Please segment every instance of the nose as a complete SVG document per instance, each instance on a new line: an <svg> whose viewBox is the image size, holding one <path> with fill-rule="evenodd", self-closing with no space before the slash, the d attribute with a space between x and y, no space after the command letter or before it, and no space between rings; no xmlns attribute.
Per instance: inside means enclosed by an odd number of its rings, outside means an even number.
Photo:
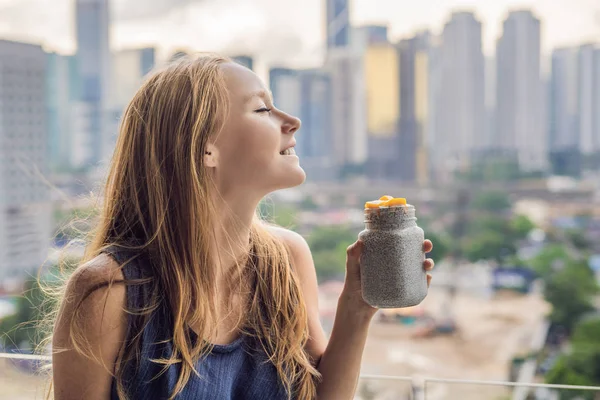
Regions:
<svg viewBox="0 0 600 400"><path fill-rule="evenodd" d="M282 128L282 133L287 134L292 134L299 130L301 125L301 121L299 118L292 116L288 114L284 114L284 118Z"/></svg>

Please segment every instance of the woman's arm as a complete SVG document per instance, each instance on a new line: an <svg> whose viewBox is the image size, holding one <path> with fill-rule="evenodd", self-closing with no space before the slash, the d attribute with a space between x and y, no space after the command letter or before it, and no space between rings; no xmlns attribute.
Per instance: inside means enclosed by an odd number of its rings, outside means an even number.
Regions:
<svg viewBox="0 0 600 400"><path fill-rule="evenodd" d="M112 376L117 355L124 337L126 328L125 299L125 288L123 284L113 284L110 289L103 287L93 292L84 300L85 293L95 286L112 279L122 280L123 276L116 262L107 255L103 254L77 269L69 280L63 302L56 322L53 339L53 375L55 400L87 399L94 400L110 400ZM70 334L70 323L74 315L76 305L82 300L78 315L83 330L82 335L88 342L86 349L96 360L90 359L74 349Z"/></svg>
<svg viewBox="0 0 600 400"><path fill-rule="evenodd" d="M323 379L317 389L318 400L336 400L353 399L360 374L361 361L370 323L377 310L362 300L360 280L360 257L362 250L362 242L356 242L347 249L347 268L345 286L339 299L332 333L328 343L320 322L318 307L318 286L314 264L310 250L304 238L296 233L279 228L274 228L274 233L284 240L290 249L293 262L300 280L309 316L310 339L306 349L315 361ZM429 258L424 265L425 270L433 269L434 263ZM424 245L424 253L432 250L432 243L427 240ZM432 277L428 274L428 283Z"/></svg>

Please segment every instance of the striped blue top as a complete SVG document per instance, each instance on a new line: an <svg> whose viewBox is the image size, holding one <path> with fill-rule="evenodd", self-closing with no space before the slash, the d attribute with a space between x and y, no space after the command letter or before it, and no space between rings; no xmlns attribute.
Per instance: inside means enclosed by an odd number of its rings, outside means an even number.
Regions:
<svg viewBox="0 0 600 400"><path fill-rule="evenodd" d="M231 343L226 345L216 345L210 354L198 361L196 367L200 377L192 373L188 382L183 390L176 398L180 400L205 399L217 400L226 399L244 400L248 399L273 400L288 399L287 393L280 381L275 366L269 362L265 354L252 345L249 337L243 336ZM130 400L167 399L175 387L180 371L179 365L172 365L162 374L163 365L150 361L153 359L168 358L173 351L171 313L166 306L162 306L153 312L147 324L143 329L140 352L142 358L128 362L124 366L124 379L127 396ZM145 307L150 296L150 284L126 285L127 306L131 311ZM150 272L149 264L138 256L123 266L123 273L126 280L141 279L149 276ZM105 251L121 264L132 257L132 253L120 248L111 247ZM127 333L127 343L131 340L137 329L131 329L140 325L139 316L128 314ZM111 400L119 400L116 388L116 381L113 377L111 392ZM197 336L190 328L191 340L197 340Z"/></svg>

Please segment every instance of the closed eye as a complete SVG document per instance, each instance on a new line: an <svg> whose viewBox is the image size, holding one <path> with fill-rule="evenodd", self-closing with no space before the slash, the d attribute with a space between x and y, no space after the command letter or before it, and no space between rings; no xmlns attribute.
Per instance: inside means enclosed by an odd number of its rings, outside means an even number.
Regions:
<svg viewBox="0 0 600 400"><path fill-rule="evenodd" d="M270 108L265 107L255 110L255 112L260 113L266 112L270 112L273 110Z"/></svg>

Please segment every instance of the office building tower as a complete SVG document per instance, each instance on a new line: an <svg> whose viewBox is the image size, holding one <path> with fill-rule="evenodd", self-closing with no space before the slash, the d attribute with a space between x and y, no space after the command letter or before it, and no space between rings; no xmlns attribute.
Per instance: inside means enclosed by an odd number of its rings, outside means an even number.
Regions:
<svg viewBox="0 0 600 400"><path fill-rule="evenodd" d="M481 34L481 24L471 12L455 12L445 26L442 35L442 42L440 50L441 74L440 101L438 110L439 122L437 126L436 138L437 156L438 163L436 167L439 171L448 171L451 175L454 171L468 169L471 163L471 156L483 148L483 142L482 133L484 129L485 112L484 103L484 59L482 51Z"/></svg>
<svg viewBox="0 0 600 400"><path fill-rule="evenodd" d="M47 53L46 92L46 101L48 124L48 165L51 170L68 170L71 166L70 162L71 156L71 105L78 100L79 83L76 56L67 56L55 53Z"/></svg>
<svg viewBox="0 0 600 400"><path fill-rule="evenodd" d="M325 68L331 78L331 124L333 136L333 151L335 164L341 168L345 166L362 166L367 161L368 149L366 98L364 79L365 74L364 53L348 47L329 50L327 56Z"/></svg>
<svg viewBox="0 0 600 400"><path fill-rule="evenodd" d="M430 115L430 105L433 101L432 95L429 88L431 79L430 67L431 47L431 41L429 32L423 32L410 39L401 40L397 45L397 51L399 58L399 71L398 69L400 99L399 104L398 155L399 163L398 173L400 180L408 182L417 182L425 185L429 180L429 155Z"/></svg>
<svg viewBox="0 0 600 400"><path fill-rule="evenodd" d="M350 42L352 47L356 49L366 49L369 45L389 43L388 36L388 27L384 25L365 25L367 26L352 27L350 31Z"/></svg>
<svg viewBox="0 0 600 400"><path fill-rule="evenodd" d="M365 102L368 139L368 157L367 172L371 179L400 179L398 166L400 156L397 151L398 145L398 132L400 105L399 60L398 53L392 44L385 42L367 44L364 56L364 84L366 92Z"/></svg>
<svg viewBox="0 0 600 400"><path fill-rule="evenodd" d="M542 83L540 73L541 48L540 43L540 21L529 11L512 11L503 24L503 33L497 44L497 127L492 142L493 149L503 151L509 157L514 157L518 160L519 168L525 171L544 171L547 166L547 138L543 122L543 112Z"/></svg>
<svg viewBox="0 0 600 400"><path fill-rule="evenodd" d="M44 178L47 174L47 145L46 74L47 56L40 46L29 44L0 40L0 279L34 272L40 267L46 256L51 233L50 228L51 209L49 199L49 191Z"/></svg>
<svg viewBox="0 0 600 400"><path fill-rule="evenodd" d="M325 0L326 8L326 38L327 48L329 49L348 46L350 39L350 27L349 0Z"/></svg>
<svg viewBox="0 0 600 400"><path fill-rule="evenodd" d="M238 55L240 56L236 56L232 57L233 61L251 70L254 70L254 61L253 57L245 55Z"/></svg>
<svg viewBox="0 0 600 400"><path fill-rule="evenodd" d="M552 67L549 88L549 128L548 132L549 136L550 159L553 173L561 175L577 175L581 173L582 163L580 149L579 120L579 52L577 48L563 48L552 51Z"/></svg>
<svg viewBox="0 0 600 400"><path fill-rule="evenodd" d="M112 83L111 96L109 104L109 109L113 112L120 109L122 111L142 84L147 74L152 71L155 65L156 52L154 48L141 48L139 49L129 49L116 52L112 54Z"/></svg>
<svg viewBox="0 0 600 400"><path fill-rule="evenodd" d="M76 0L76 22L77 62L80 81L80 98L73 108L73 136L72 163L76 166L82 168L93 168L112 152L109 144L108 131L106 121L108 117L108 102L110 98L110 62L109 29L110 21L108 0Z"/></svg>
<svg viewBox="0 0 600 400"><path fill-rule="evenodd" d="M302 120L302 127L296 134L296 152L300 158L301 165L306 172L308 181L329 181L335 179L336 171L332 153L332 138L330 114L331 101L330 76L324 71L317 69L298 70L283 68L271 68L270 73L270 86L276 106L287 113L297 116Z"/></svg>
<svg viewBox="0 0 600 400"><path fill-rule="evenodd" d="M147 74L151 72L155 65L156 59L156 50L151 47L146 48L120 50L112 54L112 63L111 67L112 73L110 97L108 102L106 124L105 132L107 137L108 149L113 149L118 135L120 121L123 113L126 107L142 84Z"/></svg>
<svg viewBox="0 0 600 400"><path fill-rule="evenodd" d="M584 155L590 155L600 152L600 49L599 45L587 44L579 47L578 62L578 112L579 140L579 150Z"/></svg>

